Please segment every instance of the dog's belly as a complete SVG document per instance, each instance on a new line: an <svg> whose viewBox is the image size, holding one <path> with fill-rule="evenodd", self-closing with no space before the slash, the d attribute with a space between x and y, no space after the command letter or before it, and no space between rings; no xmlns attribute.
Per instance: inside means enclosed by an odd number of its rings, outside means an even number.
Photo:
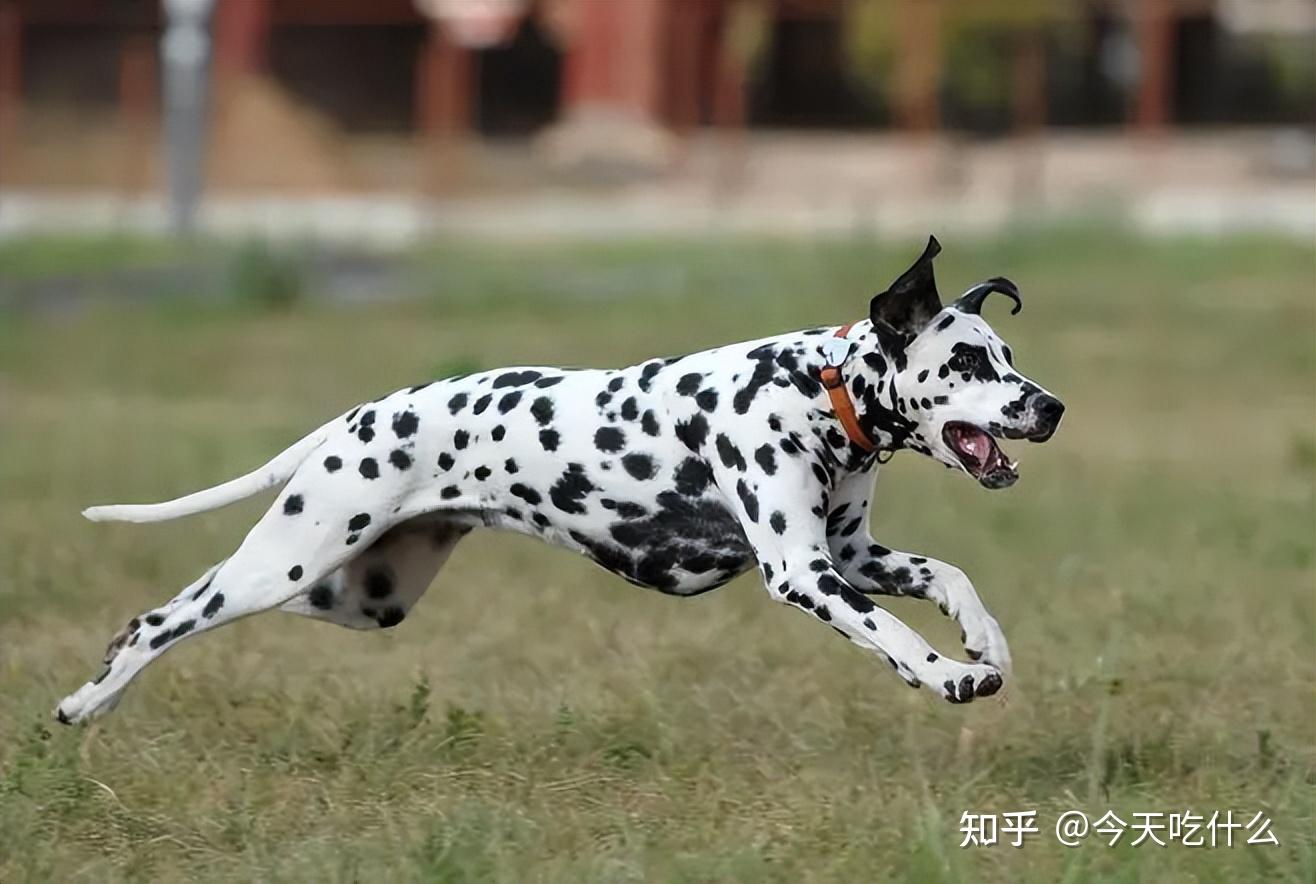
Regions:
<svg viewBox="0 0 1316 884"><path fill-rule="evenodd" d="M486 526L517 531L580 552L607 570L637 585L680 596L698 594L721 586L754 565L755 558L739 524L721 502L711 495L693 498L668 490L645 504L608 498L604 508L608 518L555 516L550 525L533 523L517 508L492 506L483 512L481 520Z"/></svg>
<svg viewBox="0 0 1316 884"><path fill-rule="evenodd" d="M694 595L720 586L755 564L754 555L737 520L713 494L690 498L675 491L664 491L648 502L613 501L606 524L571 525L568 529L569 540L599 565L633 583L677 595Z"/></svg>

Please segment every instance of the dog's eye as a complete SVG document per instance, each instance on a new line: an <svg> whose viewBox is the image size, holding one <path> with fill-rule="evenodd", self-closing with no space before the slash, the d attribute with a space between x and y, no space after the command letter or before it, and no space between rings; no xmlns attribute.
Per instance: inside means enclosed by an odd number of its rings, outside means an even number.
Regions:
<svg viewBox="0 0 1316 884"><path fill-rule="evenodd" d="M969 373L975 370L979 366L981 358L981 352L977 350L965 350L954 354L948 363L949 368L954 371L964 373Z"/></svg>

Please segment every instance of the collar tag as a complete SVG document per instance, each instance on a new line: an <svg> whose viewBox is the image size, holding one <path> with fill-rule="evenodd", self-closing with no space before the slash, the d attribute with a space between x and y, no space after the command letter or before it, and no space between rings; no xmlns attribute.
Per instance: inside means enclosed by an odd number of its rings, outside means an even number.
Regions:
<svg viewBox="0 0 1316 884"><path fill-rule="evenodd" d="M832 336L826 339L820 346L823 355L829 367L840 368L845 364L854 348L854 343L844 338Z"/></svg>

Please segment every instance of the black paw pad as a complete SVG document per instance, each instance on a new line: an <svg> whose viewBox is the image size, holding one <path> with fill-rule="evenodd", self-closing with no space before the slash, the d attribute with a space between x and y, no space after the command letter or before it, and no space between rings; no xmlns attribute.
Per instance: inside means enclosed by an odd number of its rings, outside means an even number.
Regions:
<svg viewBox="0 0 1316 884"><path fill-rule="evenodd" d="M977 686L975 695L984 697L994 694L1002 687L1003 681L999 674L992 672L985 676Z"/></svg>
<svg viewBox="0 0 1316 884"><path fill-rule="evenodd" d="M945 692L945 699L950 702L957 704L967 702L972 698L972 676L965 676L970 682L970 692L966 695L962 696L957 690L957 686L953 680L946 680L943 684L943 689Z"/></svg>

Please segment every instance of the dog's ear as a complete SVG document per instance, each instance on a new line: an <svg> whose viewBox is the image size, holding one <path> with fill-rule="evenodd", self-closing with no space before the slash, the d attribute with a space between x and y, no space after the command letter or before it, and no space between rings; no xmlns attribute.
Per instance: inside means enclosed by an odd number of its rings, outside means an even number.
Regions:
<svg viewBox="0 0 1316 884"><path fill-rule="evenodd" d="M901 345L916 336L943 308L936 286L932 262L942 249L935 237L930 237L924 252L887 290L873 297L870 303L870 319L877 334L884 347Z"/></svg>

